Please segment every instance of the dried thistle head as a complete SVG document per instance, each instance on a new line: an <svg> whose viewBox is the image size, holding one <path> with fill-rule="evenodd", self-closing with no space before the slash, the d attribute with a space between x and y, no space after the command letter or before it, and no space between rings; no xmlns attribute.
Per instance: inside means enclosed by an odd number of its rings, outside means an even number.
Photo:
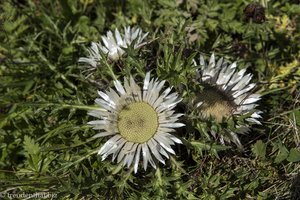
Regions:
<svg viewBox="0 0 300 200"><path fill-rule="evenodd" d="M245 19L246 21L250 21L250 20L256 23L262 23L264 22L266 18L265 17L265 11L264 7L260 5L260 4L256 2L252 2L245 7L244 12Z"/></svg>

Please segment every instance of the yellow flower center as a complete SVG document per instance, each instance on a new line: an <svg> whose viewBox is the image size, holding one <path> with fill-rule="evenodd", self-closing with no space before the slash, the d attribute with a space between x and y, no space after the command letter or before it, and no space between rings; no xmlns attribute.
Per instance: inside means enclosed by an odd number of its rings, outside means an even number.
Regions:
<svg viewBox="0 0 300 200"><path fill-rule="evenodd" d="M120 112L118 118L118 128L121 135L127 140L131 142L138 143L143 143L149 140L156 132L159 124L158 121L158 116L156 111L148 103L144 102L136 102L128 105L123 108Z"/></svg>
<svg viewBox="0 0 300 200"><path fill-rule="evenodd" d="M208 88L210 89L204 89L202 93L198 96L197 101L199 102L203 102L203 103L200 107L201 116L206 119L210 117L214 118L217 122L222 122L223 118L229 118L234 110L236 106L233 101L230 100L227 96L216 89L212 88Z"/></svg>

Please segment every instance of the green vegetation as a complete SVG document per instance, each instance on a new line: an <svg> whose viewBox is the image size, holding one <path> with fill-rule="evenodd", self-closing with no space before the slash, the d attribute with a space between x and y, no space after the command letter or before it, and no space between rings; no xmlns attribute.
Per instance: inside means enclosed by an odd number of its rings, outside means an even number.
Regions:
<svg viewBox="0 0 300 200"><path fill-rule="evenodd" d="M300 168L300 34L300 7L297 1L278 0L260 1L265 7L265 12L246 16L244 10L251 1L233 0L161 0L155 1L127 0L26 0L3 1L0 6L0 194L17 193L51 192L56 194L58 199L241 199L279 199L300 198L299 172ZM187 125L173 133L182 140L184 144L174 146L175 155L166 161L166 165L159 164L157 169L149 168L145 171L141 168L136 175L132 170L107 160L102 161L97 152L107 138L92 138L97 132L86 123L95 119L86 113L95 107L94 101L97 96L97 90L105 90L113 85L114 76L123 81L123 76L133 75L140 84L148 70L161 80L166 80L166 86L172 86L184 99L176 109L186 115L180 120ZM257 83L255 91L263 95L258 107L263 112L262 125L253 125L249 133L239 136L244 148L241 152L233 143L223 145L209 134L212 129L218 131L231 126L231 123L204 123L198 118L191 102L201 88L195 80L195 67L192 63L193 59L199 60L199 53L208 57L214 52L217 58L224 57L231 62L237 61L239 69L247 68L247 72L253 74L252 82ZM116 62L110 63L111 68L100 67L87 79L82 66L78 64L78 59L88 55L86 50L92 41L99 41L108 30L121 29L128 25L140 27L144 32L150 32L146 40L151 41L137 52L129 47L127 56Z"/></svg>

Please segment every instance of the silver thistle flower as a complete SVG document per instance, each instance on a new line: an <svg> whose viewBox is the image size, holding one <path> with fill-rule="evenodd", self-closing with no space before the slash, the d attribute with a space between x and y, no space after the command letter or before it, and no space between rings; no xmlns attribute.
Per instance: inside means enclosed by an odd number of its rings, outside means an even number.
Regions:
<svg viewBox="0 0 300 200"><path fill-rule="evenodd" d="M102 36L102 42L92 42L91 46L88 50L88 57L83 57L79 58L79 63L86 64L88 71L92 71L96 69L101 59L103 54L106 55L109 60L114 61L119 60L125 53L124 49L125 49L132 45L134 49L137 49L148 43L143 41L149 33L143 33L141 29L136 27L132 28L129 26L124 29L124 34L121 34L117 28L115 29L114 34L110 31L107 32L106 36Z"/></svg>
<svg viewBox="0 0 300 200"><path fill-rule="evenodd" d="M124 87L118 80L113 82L117 91L110 88L106 93L99 91L98 93L101 98L94 100L103 110L93 110L88 114L101 119L89 122L95 129L101 131L93 137L113 136L101 147L98 154L102 156L102 160L106 159L109 155L112 155L112 161L117 160L118 163L123 161L123 165L129 167L133 165L136 174L142 156L144 170L146 170L149 162L153 168L157 168L153 158L164 164L166 163L164 157L168 159L170 154L176 154L170 146L182 142L171 133L177 128L185 125L177 122L178 118L184 114L175 114L173 109L181 100L176 93L170 93L172 88L167 88L164 92L160 93L165 81L160 82L156 79L150 79L150 73L147 73L144 81L144 85L142 89L138 86L132 77L128 80L124 78Z"/></svg>
<svg viewBox="0 0 300 200"><path fill-rule="evenodd" d="M252 123L261 124L259 119L262 112L256 109L257 103L261 96L258 94L252 94L251 90L255 87L256 83L249 83L252 78L252 74L246 74L245 76L246 68L238 71L236 61L230 65L222 58L216 62L214 54L212 54L208 64L205 63L203 56L200 56L200 65L201 67L198 71L198 78L200 79L200 83L204 86L202 93L197 96L196 102L200 112L200 116L204 119L209 119L210 117L214 119L218 122L220 122L233 116L236 117L246 115L250 115L245 120ZM234 131L230 130L228 136L220 135L220 139L222 143L232 141L240 147L242 146L237 134L238 133L245 133L249 131L248 124L243 125L236 125L236 130ZM215 137L217 134L212 131L212 133ZM197 65L197 64L194 60L194 64Z"/></svg>

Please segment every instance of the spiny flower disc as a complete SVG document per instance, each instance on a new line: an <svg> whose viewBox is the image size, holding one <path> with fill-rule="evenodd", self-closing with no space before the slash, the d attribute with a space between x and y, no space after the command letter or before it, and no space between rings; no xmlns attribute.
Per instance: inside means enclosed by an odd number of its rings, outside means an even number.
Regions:
<svg viewBox="0 0 300 200"><path fill-rule="evenodd" d="M101 119L89 122L95 129L101 131L93 137L97 137L112 136L100 149L98 153L102 156L102 160L106 159L109 155L112 155L112 161L117 160L118 163L123 161L123 165L129 167L133 165L135 173L138 171L138 166L142 157L144 170L146 170L149 163L156 169L156 163L153 159L153 157L164 165L165 161L164 157L168 159L170 154L176 154L171 146L177 143L181 143L181 141L170 133L175 131L175 129L185 125L177 122L178 118L184 114L175 114L173 109L181 100L176 93L171 93L171 88L165 89L162 93L160 92L164 85L165 81L161 81L150 79L150 73L147 72L142 90L136 83L131 76L129 80L124 78L124 87L117 79L114 83L116 91L110 88L106 93L99 91L98 93L101 98L94 100L102 109L94 110L88 113L88 114Z"/></svg>
<svg viewBox="0 0 300 200"><path fill-rule="evenodd" d="M236 106L226 95L216 89L212 88L207 88L209 89L204 89L202 93L204 95L198 95L197 101L202 103L201 108L201 116L206 119L209 119L209 117L213 117L217 122L221 122L225 117L225 119L229 118L232 114Z"/></svg>
<svg viewBox="0 0 300 200"><path fill-rule="evenodd" d="M149 140L156 132L159 124L158 121L158 116L156 112L153 107L148 104L144 102L135 102L137 103L132 103L122 109L119 114L118 127L120 134L127 140L131 142L143 143Z"/></svg>

